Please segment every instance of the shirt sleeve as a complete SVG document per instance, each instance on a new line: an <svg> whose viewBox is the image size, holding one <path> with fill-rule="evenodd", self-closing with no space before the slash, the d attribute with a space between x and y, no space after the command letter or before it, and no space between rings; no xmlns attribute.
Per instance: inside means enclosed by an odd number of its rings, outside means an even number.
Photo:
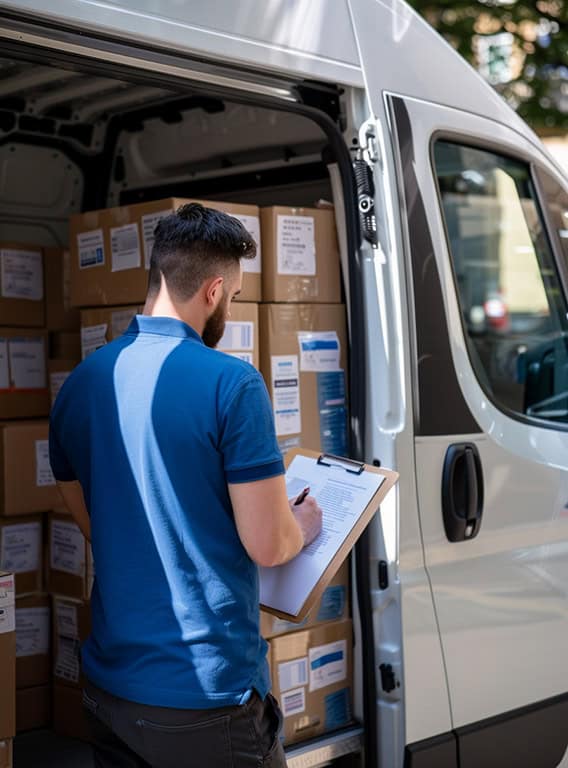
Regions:
<svg viewBox="0 0 568 768"><path fill-rule="evenodd" d="M254 481L284 474L282 455L277 442L271 404L264 382L259 373L242 380L226 406L222 419L220 448L224 458L224 466L227 482L238 483Z"/></svg>
<svg viewBox="0 0 568 768"><path fill-rule="evenodd" d="M59 439L56 433L55 427L52 421L50 421L49 432L49 457L52 471L56 480L64 482L76 480L76 475L67 457Z"/></svg>

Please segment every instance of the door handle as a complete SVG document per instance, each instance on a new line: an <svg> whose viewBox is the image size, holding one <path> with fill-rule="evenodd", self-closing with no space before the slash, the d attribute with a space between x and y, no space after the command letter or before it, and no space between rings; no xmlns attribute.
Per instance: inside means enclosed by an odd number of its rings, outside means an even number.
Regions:
<svg viewBox="0 0 568 768"><path fill-rule="evenodd" d="M473 538L478 534L481 524L483 509L483 476L478 447L472 443L451 444L447 450L444 462L442 480L442 509L444 525L447 538L451 542L465 541Z"/></svg>

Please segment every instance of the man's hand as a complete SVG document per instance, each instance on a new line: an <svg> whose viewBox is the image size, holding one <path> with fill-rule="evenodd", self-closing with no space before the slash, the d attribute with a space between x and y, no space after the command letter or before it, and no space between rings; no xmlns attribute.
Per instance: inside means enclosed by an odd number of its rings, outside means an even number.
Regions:
<svg viewBox="0 0 568 768"><path fill-rule="evenodd" d="M320 533L322 525L322 511L313 496L307 496L305 500L300 504L296 505L292 499L289 503L291 510L295 517L302 532L305 546L309 545Z"/></svg>

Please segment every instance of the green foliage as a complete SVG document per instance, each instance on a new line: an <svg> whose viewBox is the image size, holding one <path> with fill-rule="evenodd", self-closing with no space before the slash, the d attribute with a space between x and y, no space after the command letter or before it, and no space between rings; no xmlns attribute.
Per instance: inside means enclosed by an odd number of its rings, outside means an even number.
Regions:
<svg viewBox="0 0 568 768"><path fill-rule="evenodd" d="M544 131L568 132L568 0L539 0L533 3L468 0L408 0L411 5L463 56L486 77L519 114L537 130Z"/></svg>

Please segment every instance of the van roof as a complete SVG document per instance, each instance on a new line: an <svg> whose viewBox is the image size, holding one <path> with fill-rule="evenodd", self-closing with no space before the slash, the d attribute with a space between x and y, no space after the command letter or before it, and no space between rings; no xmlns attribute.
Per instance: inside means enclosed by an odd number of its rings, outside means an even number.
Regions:
<svg viewBox="0 0 568 768"><path fill-rule="evenodd" d="M98 4L83 0L59 0L48 9L42 0L0 0L0 9L52 22L107 35L129 42L168 50L227 62L261 71L283 74L287 78L306 78L368 88L370 93L389 92L447 105L505 122L534 142L535 135L493 89L403 0L266 0L260 13L258 0L225 0L226 12L222 12L222 3L190 3L170 0L160 3L161 13L155 12L156 4L148 0L116 0Z"/></svg>

